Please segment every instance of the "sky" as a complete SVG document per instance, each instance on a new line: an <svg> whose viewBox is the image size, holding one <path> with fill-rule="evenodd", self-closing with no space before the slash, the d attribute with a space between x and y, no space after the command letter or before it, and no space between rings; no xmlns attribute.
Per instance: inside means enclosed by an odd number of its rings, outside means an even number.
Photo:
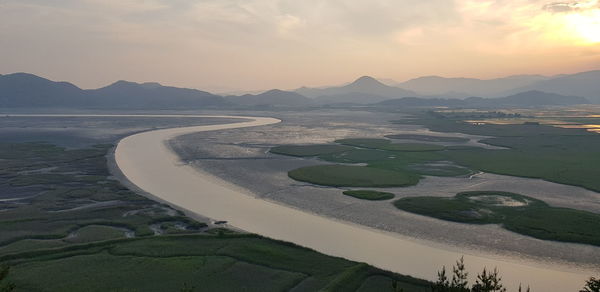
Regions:
<svg viewBox="0 0 600 292"><path fill-rule="evenodd" d="M401 81L420 76L430 76L492 78L520 74L536 74L551 75L600 69L600 0L564 2L539 0L190 0L0 0L0 74L28 72L54 80L69 81L83 88L98 88L119 80L142 82L156 81L168 85L197 88L218 92L275 88L290 89L306 86L319 86L345 83L364 75Z"/></svg>

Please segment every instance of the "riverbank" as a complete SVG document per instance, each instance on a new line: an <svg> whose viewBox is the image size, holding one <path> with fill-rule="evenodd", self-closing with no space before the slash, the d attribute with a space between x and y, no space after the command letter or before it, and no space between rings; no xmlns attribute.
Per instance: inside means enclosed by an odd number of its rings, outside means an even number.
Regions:
<svg viewBox="0 0 600 292"><path fill-rule="evenodd" d="M179 157L169 149L165 142L177 136L202 131L212 131L273 124L279 120L267 118L255 118L252 122L168 129L141 133L124 138L116 148L115 159L123 174L133 183L143 190L174 205L208 217L226 220L232 225L248 231L273 238L292 242L328 254L368 263L395 272L431 279L442 264L448 265L463 254L471 270L496 266L500 269L509 288L516 289L519 282L529 284L537 290L575 291L593 271L583 271L571 272L572 267L548 266L538 263L523 263L513 259L472 255L467 251L451 251L416 240L350 223L342 222L257 198L247 191L213 176L181 163Z"/></svg>

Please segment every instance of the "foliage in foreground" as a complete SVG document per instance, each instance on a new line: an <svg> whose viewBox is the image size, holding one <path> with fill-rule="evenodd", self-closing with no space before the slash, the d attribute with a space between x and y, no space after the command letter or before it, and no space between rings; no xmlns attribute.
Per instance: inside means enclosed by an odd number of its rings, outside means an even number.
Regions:
<svg viewBox="0 0 600 292"><path fill-rule="evenodd" d="M491 271L485 268L477 276L476 281L471 287L469 284L467 279L468 273L465 267L464 261L464 257L462 257L453 265L452 277L450 280L448 277L445 266L437 273L437 280L432 284L431 289L432 292L506 292L507 290L502 283L502 279L497 269L495 268ZM600 292L600 280L593 277L591 277L586 283L584 288L578 292ZM525 288L520 284L517 292L531 292L530 287Z"/></svg>
<svg viewBox="0 0 600 292"><path fill-rule="evenodd" d="M579 291L581 292L600 292L600 278L596 279L595 277L591 277L587 282L586 280L586 284L582 290Z"/></svg>
<svg viewBox="0 0 600 292"><path fill-rule="evenodd" d="M468 273L466 270L463 257L461 257L453 267L453 272L452 279L448 279L445 267L442 267L442 270L438 271L438 277L436 282L432 286L432 291L435 292L506 292L506 288L504 288L501 282L501 278L497 269L489 272L485 267L483 270L477 277L476 282L470 287L467 279ZM518 291L522 291L520 287Z"/></svg>

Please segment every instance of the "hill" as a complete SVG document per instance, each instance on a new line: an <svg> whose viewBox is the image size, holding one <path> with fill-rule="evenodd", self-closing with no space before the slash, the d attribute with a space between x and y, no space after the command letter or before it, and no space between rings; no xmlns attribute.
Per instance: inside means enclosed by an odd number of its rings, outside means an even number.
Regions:
<svg viewBox="0 0 600 292"><path fill-rule="evenodd" d="M371 77L364 76L347 85L337 87L321 88L307 88L305 87L295 90L295 92L308 97L315 98L319 104L349 103L367 104L377 102L388 99L405 97L410 96L417 96L417 93L400 88L386 85Z"/></svg>
<svg viewBox="0 0 600 292"><path fill-rule="evenodd" d="M89 104L93 107L126 108L150 108L154 109L175 108L204 107L208 107L221 106L226 104L225 100L221 97L207 92L194 89L178 88L177 87L163 86L157 83L137 83L125 81L118 81L108 86L98 89L86 91L95 100Z"/></svg>
<svg viewBox="0 0 600 292"><path fill-rule="evenodd" d="M103 109L170 109L214 107L228 105L222 97L198 90L163 86L157 83L145 83L141 84L124 81L119 81L113 84L99 89L89 90L83 90L70 83L52 81L32 74L22 73L14 73L16 74L0 75L0 108L80 108Z"/></svg>
<svg viewBox="0 0 600 292"><path fill-rule="evenodd" d="M546 80L549 78L539 75L518 75L502 78L485 80L472 78L448 78L436 76L429 76L412 79L397 85L399 86L417 92L423 95L435 95L449 97L467 97L471 96L496 97L500 96L510 90L521 87L533 84L540 81Z"/></svg>
<svg viewBox="0 0 600 292"><path fill-rule="evenodd" d="M234 104L249 106L308 106L313 104L313 100L295 92L286 91L276 89L270 90L263 93L254 95L252 94L247 94L240 96L228 96L224 99Z"/></svg>
<svg viewBox="0 0 600 292"><path fill-rule="evenodd" d="M81 105L88 101L85 91L70 83L64 82L56 82L45 79L32 74L22 73L13 73L15 74L0 75L0 107L4 108L25 107L61 107L65 105Z"/></svg>
<svg viewBox="0 0 600 292"><path fill-rule="evenodd" d="M564 95L572 95L585 97L593 103L600 103L600 70L590 71L567 75L563 75L547 80L537 82L528 86L515 89L509 92L510 93L535 90L554 93Z"/></svg>
<svg viewBox="0 0 600 292"><path fill-rule="evenodd" d="M527 107L533 107L541 105L546 106L558 106L569 105L588 104L591 102L585 98L576 96L567 96L553 93L549 93L535 90L523 92L502 98L490 99L483 100L484 103L489 103L492 105L499 104L504 106Z"/></svg>
<svg viewBox="0 0 600 292"><path fill-rule="evenodd" d="M563 106L585 104L591 103L586 98L574 96L566 96L557 94L538 91L528 91L501 98L491 98L471 97L463 100L457 99L429 98L405 98L388 100L375 104L375 106L386 106L425 107L459 107L482 108L507 107L528 107L551 106Z"/></svg>

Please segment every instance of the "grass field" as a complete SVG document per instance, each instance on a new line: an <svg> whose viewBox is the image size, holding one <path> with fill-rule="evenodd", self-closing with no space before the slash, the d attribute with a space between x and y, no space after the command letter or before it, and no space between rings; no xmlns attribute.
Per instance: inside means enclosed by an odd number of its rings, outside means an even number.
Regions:
<svg viewBox="0 0 600 292"><path fill-rule="evenodd" d="M455 143L466 142L470 140L466 138L456 137L434 136L425 135L411 134L396 134L394 135L389 135L385 136L386 138L393 139L397 139L414 140L426 142L451 142Z"/></svg>
<svg viewBox="0 0 600 292"><path fill-rule="evenodd" d="M101 145L93 148L68 150L52 145L40 143L28 143L12 144L0 143L0 156L3 162L0 166L0 187L7 193L22 194L13 201L0 202L0 249L10 245L12 249L18 249L20 242L31 248L46 246L40 240L50 240L54 246L57 241L67 244L115 238L115 236L124 236L124 230L128 230L136 236L148 236L154 234L148 227L156 222L180 221L180 213L168 207L142 197L126 189L116 181L109 178L105 157L110 145ZM191 227L201 223L185 218L187 225Z"/></svg>
<svg viewBox="0 0 600 292"><path fill-rule="evenodd" d="M270 152L285 155L303 157L315 157L328 162L351 164L367 164L362 166L330 165L314 166L301 168L290 171L288 175L295 180L328 186L367 187L384 187L407 186L417 184L422 175L445 176L463 176L473 173L469 168L455 164L449 160L442 154L446 148L442 146L431 144L392 143L387 139L368 139L345 139L334 141L342 145L329 144L325 145L285 145L272 148Z"/></svg>
<svg viewBox="0 0 600 292"><path fill-rule="evenodd" d="M417 119L407 122L424 125L434 131L462 133L495 137L484 139L483 143L501 147L506 149L488 149L475 147L455 146L443 147L429 144L432 148L425 147L420 144L396 144L386 139L342 139L334 142L354 149L349 150L341 148L327 153L311 152L311 156L334 163L363 163L363 166L332 165L305 167L288 172L291 178L320 185L354 187L379 187L406 186L418 183L421 175L446 176L465 176L477 171L525 177L539 178L558 183L580 186L600 192L600 135L580 129L567 129L535 124L475 125L433 114L420 114ZM529 198L526 207L506 207L492 206L470 200L466 194L460 194L455 198L450 199L426 197L407 198L396 201L395 205L400 209L441 219L466 223L487 224L494 223L516 232L542 239L584 243L600 245L600 215L569 209L549 207L543 202ZM393 135L389 138L403 138L429 142L438 141L438 137L415 135ZM526 198L515 194L503 194L517 200ZM390 173L378 173L380 169ZM402 176L409 180L402 181ZM397 123L408 123L404 120Z"/></svg>
<svg viewBox="0 0 600 292"><path fill-rule="evenodd" d="M508 148L504 150L496 150L477 148L455 148L454 150L441 152L446 159L469 168L486 172L525 177L538 178L558 183L579 186L596 191L600 191L600 159L600 135L581 129L569 129L554 127L546 125L527 125L523 124L503 125L490 124L482 125L474 125L458 120L441 117L434 113L420 115L412 121L402 120L397 123L410 123L424 125L433 131L444 132L456 132L494 137L482 141L487 144Z"/></svg>
<svg viewBox="0 0 600 292"><path fill-rule="evenodd" d="M109 178L105 156L110 146L104 145L88 149L66 149L43 143L0 144L0 188L7 194L18 194L14 201L0 201L0 262L11 265L10 280L17 285L17 291L178 291L186 286L197 291L279 291L293 289L299 291L344 291L362 289L369 291L391 291L393 287L384 285L396 279L406 291L428 291L428 282L383 271L367 265L325 255L287 243L218 228L210 229L204 222L198 222L167 206L142 197L126 189L116 181ZM160 230L160 235L155 235L155 229Z"/></svg>
<svg viewBox="0 0 600 292"><path fill-rule="evenodd" d="M344 191L343 194L349 196L365 200L387 200L392 199L396 196L394 194L386 192L382 192L369 190L347 190L349 191Z"/></svg>
<svg viewBox="0 0 600 292"><path fill-rule="evenodd" d="M444 146L437 145L433 144L415 143L392 143L392 141L387 139L376 139L358 138L353 139L346 139L336 140L335 142L342 145L352 146L356 147L374 149L393 151L407 151L411 152L432 151L440 151L444 149Z"/></svg>
<svg viewBox="0 0 600 292"><path fill-rule="evenodd" d="M461 146L443 146L421 143L393 143L388 139L357 138L336 140L339 145L331 144L327 145L285 146L276 147L272 152L287 155L316 157L322 160L338 163L365 163L369 168L361 169L370 172L372 168L394 171L412 178L410 185L418 182L418 177L422 175L441 176L464 176L480 171L499 174L542 179L563 184L579 186L596 191L600 191L600 141L600 135L581 129L567 129L535 124L496 124L476 125L435 113L417 114L415 119L398 121L398 123L411 123L425 126L433 131L479 135L493 137L481 141L486 144L502 147L506 149L489 149ZM323 172L307 173L324 169L315 167L290 172L290 177L315 184L342 186L358 186L345 183L351 180L369 179L372 175L353 172L352 178L344 174L342 179L331 179L332 175L319 180L315 180ZM465 141L465 138L441 137L422 135L400 134L387 137L411 139L428 142L450 141L455 142ZM378 185L373 181L370 183L357 185L387 187L388 183Z"/></svg>
<svg viewBox="0 0 600 292"><path fill-rule="evenodd" d="M351 150L354 148L342 145L328 144L322 145L299 145L301 146L287 145L274 147L270 149L271 153L287 155L291 156L306 157L315 156L325 154L338 153Z"/></svg>
<svg viewBox="0 0 600 292"><path fill-rule="evenodd" d="M434 197L410 197L397 200L393 203L398 209L418 214L445 220L464 223L479 224L499 224L505 228L512 231L541 239L583 243L595 245L600 245L600 214L571 209L548 206L545 202L529 197L506 192L480 191L478 192L462 192L452 198Z"/></svg>
<svg viewBox="0 0 600 292"><path fill-rule="evenodd" d="M21 291L177 291L184 287L195 287L194 291L283 291L293 289L297 291L353 291L359 288L363 291L391 291L391 281L396 280L409 291L429 291L428 282L394 274L342 259L326 256L308 249L267 239L254 235L226 235L222 236L200 235L166 236L139 239L133 239L74 246L69 248L41 251L35 254L27 253L11 255L8 262L12 264L10 279Z"/></svg>
<svg viewBox="0 0 600 292"><path fill-rule="evenodd" d="M340 186L355 187L384 187L407 186L417 184L419 177L413 174L362 166L332 165L318 165L299 168L291 171L287 175L296 180L320 185L342 187Z"/></svg>

